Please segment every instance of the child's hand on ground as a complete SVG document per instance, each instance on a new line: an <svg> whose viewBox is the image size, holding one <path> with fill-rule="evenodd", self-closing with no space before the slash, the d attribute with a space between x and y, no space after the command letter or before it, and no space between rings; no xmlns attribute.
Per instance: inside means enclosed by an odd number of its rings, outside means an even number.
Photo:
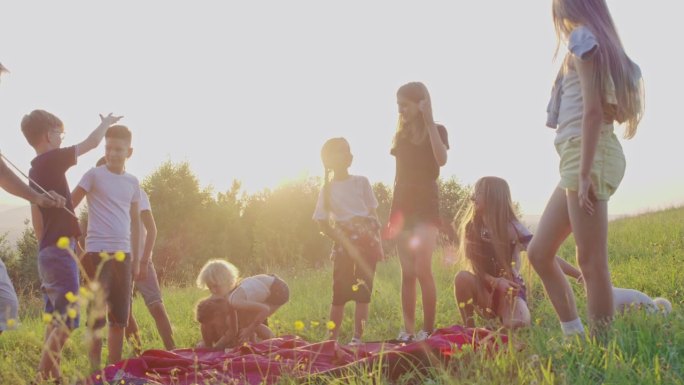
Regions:
<svg viewBox="0 0 684 385"><path fill-rule="evenodd" d="M238 337L238 344L242 344L248 342L252 342L254 339L255 335L254 328L251 326L240 331Z"/></svg>

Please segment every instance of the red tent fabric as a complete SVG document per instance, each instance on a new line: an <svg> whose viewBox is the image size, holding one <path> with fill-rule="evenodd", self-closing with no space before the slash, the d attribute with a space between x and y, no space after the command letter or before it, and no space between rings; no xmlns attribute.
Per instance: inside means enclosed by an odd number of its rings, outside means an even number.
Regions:
<svg viewBox="0 0 684 385"><path fill-rule="evenodd" d="M320 375L340 376L350 373L350 368L376 367L381 366L384 374L390 378L395 378L408 371L446 363L454 351L459 350L464 345L470 345L476 349L482 347L497 347L507 342L507 336L479 328L471 329L456 325L438 330L425 341L405 344L394 341L365 343L359 346L350 347L331 341L311 343L295 336L285 336L224 351L201 349L179 349L172 351L148 350L139 357L122 361L107 367L99 374L93 374L92 381L96 384L112 383L121 384L177 384L181 385L202 384L273 384L282 376L298 378Z"/></svg>

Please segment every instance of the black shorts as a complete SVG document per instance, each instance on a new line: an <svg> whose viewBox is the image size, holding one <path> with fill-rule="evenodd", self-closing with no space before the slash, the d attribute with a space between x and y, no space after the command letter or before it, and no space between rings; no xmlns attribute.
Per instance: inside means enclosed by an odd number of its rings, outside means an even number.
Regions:
<svg viewBox="0 0 684 385"><path fill-rule="evenodd" d="M122 327L127 327L131 304L132 282L132 263L130 254L126 253L126 257L123 262L116 261L113 257L103 262L100 253L90 252L84 255L82 262L84 268L89 279L99 282L104 292L105 298L107 305L107 319L110 325ZM104 318L98 318L94 326L96 328L104 327ZM98 266L102 263L102 267L98 274Z"/></svg>
<svg viewBox="0 0 684 385"><path fill-rule="evenodd" d="M364 257L362 262L355 262L341 246L335 245L333 249L333 288L332 305L343 305L350 300L359 303L370 303L374 276L377 260L374 256L368 256L367 253L361 253Z"/></svg>

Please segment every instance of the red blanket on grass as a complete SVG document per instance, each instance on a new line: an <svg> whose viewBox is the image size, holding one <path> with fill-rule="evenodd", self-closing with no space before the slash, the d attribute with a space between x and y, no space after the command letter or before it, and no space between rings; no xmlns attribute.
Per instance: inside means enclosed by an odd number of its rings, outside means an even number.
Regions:
<svg viewBox="0 0 684 385"><path fill-rule="evenodd" d="M126 360L106 367L102 375L92 375L93 382L97 384L109 383L124 384L231 384L272 384L282 376L297 378L313 376L348 376L356 368L382 368L383 374L390 378L396 378L404 373L446 363L455 350L460 350L463 345L469 345L476 349L482 347L494 348L507 342L507 337L484 329L471 329L456 325L438 330L425 341L403 344L395 341L366 343L353 347L341 345L334 341L310 343L296 336L285 336L228 350L224 352L204 349L178 349L173 351L149 350L137 358Z"/></svg>

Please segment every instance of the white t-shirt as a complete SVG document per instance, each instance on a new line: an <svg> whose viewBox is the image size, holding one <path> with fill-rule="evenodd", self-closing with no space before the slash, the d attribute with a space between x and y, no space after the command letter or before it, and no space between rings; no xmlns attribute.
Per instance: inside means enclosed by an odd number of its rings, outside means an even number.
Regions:
<svg viewBox="0 0 684 385"><path fill-rule="evenodd" d="M558 126L557 133L554 143L561 143L573 137L581 137L582 133L582 122L584 111L583 99L579 74L573 66L569 66L568 71L564 74L561 85L560 104L558 114ZM592 32L584 26L580 26L571 32L568 43L569 54L583 61L590 59L595 53L598 46L598 41ZM605 99L608 104L617 104L615 89L612 79L609 76L605 86ZM607 122L602 126L601 131L613 131L613 122Z"/></svg>
<svg viewBox="0 0 684 385"><path fill-rule="evenodd" d="M364 217L371 217L371 210L378 207L378 203L371 186L367 178L362 176L350 175L347 179L340 181L331 181L328 186L329 190L329 199L330 211L326 210L324 203L324 188L321 189L313 216L313 220L323 220L332 219L337 222L347 221L357 216Z"/></svg>
<svg viewBox="0 0 684 385"><path fill-rule="evenodd" d="M139 210L142 215L142 211L151 211L151 205L149 201L149 198L145 191L140 187L140 195ZM146 237L147 235L147 231L145 227L141 221L140 229L139 248L138 258L142 258L145 246Z"/></svg>
<svg viewBox="0 0 684 385"><path fill-rule="evenodd" d="M140 202L140 185L136 177L128 173L116 174L108 170L107 166L100 166L89 170L82 178L78 185L85 190L88 206L88 225L86 241L86 252L112 252L121 251L131 253L130 236L131 229L130 212L131 204Z"/></svg>
<svg viewBox="0 0 684 385"><path fill-rule="evenodd" d="M232 292L228 299L231 304L233 303L233 297L237 295L244 295L246 300L263 304L270 294L270 288L276 278L272 275L260 274L254 276L248 277L240 281L237 288Z"/></svg>

